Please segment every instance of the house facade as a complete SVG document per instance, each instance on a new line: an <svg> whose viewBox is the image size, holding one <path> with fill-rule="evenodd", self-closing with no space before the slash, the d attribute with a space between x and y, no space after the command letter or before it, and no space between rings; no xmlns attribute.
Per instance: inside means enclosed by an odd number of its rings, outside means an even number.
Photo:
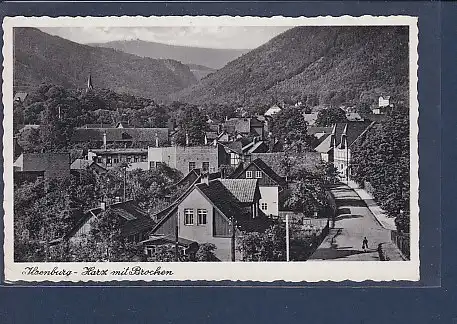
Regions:
<svg viewBox="0 0 457 324"><path fill-rule="evenodd" d="M260 159L256 159L250 163L242 170L235 173L232 177L236 179L257 179L261 196L259 202L260 210L267 216L279 216L279 193L286 185L285 179L276 174L269 166Z"/></svg>
<svg viewBox="0 0 457 324"><path fill-rule="evenodd" d="M150 169L156 168L158 164L163 163L170 167L178 170L184 174L186 174L194 169L201 169L202 171L213 172L217 172L220 165L227 164L228 157L224 149L219 145L215 146L186 146L182 147L178 146L164 147L149 147L147 160L149 164Z"/></svg>
<svg viewBox="0 0 457 324"><path fill-rule="evenodd" d="M148 149L92 149L88 151L87 160L95 162L109 169L112 168L118 167L123 164L129 164L129 165L141 162L147 163L148 153Z"/></svg>
<svg viewBox="0 0 457 324"><path fill-rule="evenodd" d="M349 180L351 177L351 167L352 161L351 152L351 148L361 137L367 131L376 123L374 122L365 121L363 122L356 122L338 123L334 125L330 138L330 146L333 152L333 163L338 172L340 177L345 180Z"/></svg>
<svg viewBox="0 0 457 324"><path fill-rule="evenodd" d="M158 225L151 234L156 235L174 236L177 227L178 238L200 243L212 243L216 246L215 255L221 261L241 260L241 255L237 250L233 255L232 243L236 243L243 231L264 231L271 223L253 210L259 206L260 192L256 181L241 181L237 184L232 183L238 181L233 179L225 179L210 180L206 178L200 183L193 185L182 199L170 210L169 214L162 218Z"/></svg>

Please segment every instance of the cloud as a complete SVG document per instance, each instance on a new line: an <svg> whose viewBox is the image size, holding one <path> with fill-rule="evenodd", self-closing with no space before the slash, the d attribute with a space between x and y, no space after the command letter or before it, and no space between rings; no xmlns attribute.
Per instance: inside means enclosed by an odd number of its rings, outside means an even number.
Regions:
<svg viewBox="0 0 457 324"><path fill-rule="evenodd" d="M174 45L215 48L246 49L250 49L255 48L265 43L282 32L292 27L288 26L267 26L263 27L241 26L188 26L184 27L59 27L39 28L44 32L71 40L72 41L85 44L90 43L100 43L118 40L128 40L137 39Z"/></svg>

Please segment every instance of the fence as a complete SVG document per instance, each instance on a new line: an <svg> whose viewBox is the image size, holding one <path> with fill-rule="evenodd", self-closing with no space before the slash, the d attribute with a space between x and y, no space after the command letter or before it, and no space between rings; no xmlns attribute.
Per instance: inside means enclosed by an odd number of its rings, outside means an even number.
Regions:
<svg viewBox="0 0 457 324"><path fill-rule="evenodd" d="M399 233L396 231L391 231L391 239L394 244L399 248L403 255L407 257L409 260L410 256L410 235L407 233Z"/></svg>

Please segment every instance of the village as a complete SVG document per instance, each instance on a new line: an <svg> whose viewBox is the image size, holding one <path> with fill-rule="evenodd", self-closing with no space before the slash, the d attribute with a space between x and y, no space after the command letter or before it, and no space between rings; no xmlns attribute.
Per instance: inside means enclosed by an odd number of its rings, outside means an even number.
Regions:
<svg viewBox="0 0 457 324"><path fill-rule="evenodd" d="M86 124L75 128L71 136L71 145L83 148L77 156L66 151L24 152L17 140L23 132L40 129L40 124L20 125L14 138L14 173L15 191L42 179L47 196L47 181L77 181L76 188L82 188L85 180L93 177L101 188L114 184L115 190L105 191L83 207L73 205L66 210L69 219L62 228L48 225L32 250L40 261L79 261L283 261L348 260L407 260L409 256L408 234L400 232L394 219L378 206L369 182L361 183L354 178L354 147L360 146L368 133L386 120L386 115L396 107L389 96L380 96L378 102L365 113L357 112L355 108L342 106L327 109L344 116L337 120L324 120L325 110L311 111L300 102L290 105L279 103L272 105L262 114L254 114L238 109L236 117L226 117L222 121L207 117L205 127L198 142L189 130L179 142L177 125L171 122L165 127L134 127L127 119L111 124ZM160 199L140 193L135 186L150 175L173 174L160 188L165 192ZM17 246L25 246L32 236L32 228L22 228ZM17 92L13 100L19 104L27 98L27 92ZM275 137L279 126L295 133ZM94 89L89 75L86 92ZM55 214L65 211L49 207ZM281 116L286 116L286 122L281 124ZM57 120L63 113L58 109ZM367 248L362 241L368 239Z"/></svg>

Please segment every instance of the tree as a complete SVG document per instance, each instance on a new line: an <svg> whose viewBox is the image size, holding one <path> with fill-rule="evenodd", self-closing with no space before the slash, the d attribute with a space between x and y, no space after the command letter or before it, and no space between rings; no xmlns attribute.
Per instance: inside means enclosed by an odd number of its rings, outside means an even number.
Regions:
<svg viewBox="0 0 457 324"><path fill-rule="evenodd" d="M285 227L281 225L273 225L263 233L253 232L244 233L239 239L238 247L237 248L242 254L243 261L285 261L286 257L286 240L285 242L286 234Z"/></svg>
<svg viewBox="0 0 457 324"><path fill-rule="evenodd" d="M200 244L195 256L195 260L198 261L202 261L206 262L211 261L218 261L217 257L215 256L214 251L216 250L216 246L214 244L210 243L202 243L204 244Z"/></svg>
<svg viewBox="0 0 457 324"><path fill-rule="evenodd" d="M364 137L360 139L352 150L352 170L353 178L362 185L366 182L370 183L374 189L373 195L381 207L387 211L390 216L397 217L403 212L403 217L408 217L409 213L409 177L410 173L409 166L409 112L407 108L402 106L397 106L387 117L385 122L381 123L367 132ZM405 223L404 219L399 223Z"/></svg>
<svg viewBox="0 0 457 324"><path fill-rule="evenodd" d="M326 108L328 109L323 109L319 111L315 124L318 126L324 126L326 127L331 126L337 123L344 122L348 121L347 120L345 113L342 109L338 108Z"/></svg>
<svg viewBox="0 0 457 324"><path fill-rule="evenodd" d="M205 114L200 111L196 106L186 106L184 110L178 116L177 124L178 126L178 130L176 134L176 143L183 146L186 145L186 138L188 138L188 145L193 146L202 145L204 142L205 133L208 129L207 120Z"/></svg>
<svg viewBox="0 0 457 324"><path fill-rule="evenodd" d="M302 109L294 107L289 107L282 110L274 116L272 121L271 132L274 138L281 139L284 143L284 149L296 153L300 153L309 149L311 145L312 137L307 134L307 123L303 115Z"/></svg>

